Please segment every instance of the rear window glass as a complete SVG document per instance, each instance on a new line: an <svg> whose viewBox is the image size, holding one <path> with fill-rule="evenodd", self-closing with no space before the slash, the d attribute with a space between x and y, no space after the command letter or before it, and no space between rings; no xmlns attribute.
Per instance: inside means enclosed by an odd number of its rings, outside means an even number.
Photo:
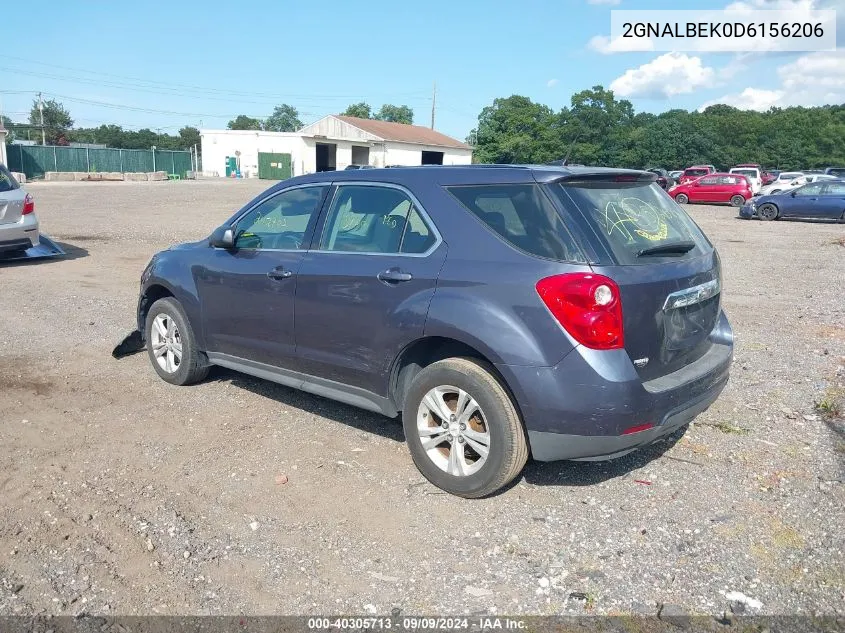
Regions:
<svg viewBox="0 0 845 633"><path fill-rule="evenodd" d="M641 182L614 182L597 179L579 181L567 181L552 187L566 207L578 207L620 264L647 264L659 260L696 257L710 250L709 242L699 228L685 212L657 184ZM679 243L691 243L689 250L681 254L647 254L648 249L658 247L669 247Z"/></svg>
<svg viewBox="0 0 845 633"><path fill-rule="evenodd" d="M562 261L587 262L585 257L567 229L562 219L539 185L521 184L503 184L501 185L463 186L446 187L448 191L468 210L504 240L520 250L539 257Z"/></svg>
<svg viewBox="0 0 845 633"><path fill-rule="evenodd" d="M830 175L841 176L845 175L845 168L830 168L832 169L828 169L827 173Z"/></svg>
<svg viewBox="0 0 845 633"><path fill-rule="evenodd" d="M13 190L18 188L19 186L17 182L7 170L0 164L0 192L5 192Z"/></svg>
<svg viewBox="0 0 845 633"><path fill-rule="evenodd" d="M705 175L711 172L706 169L686 169L683 175L697 177Z"/></svg>

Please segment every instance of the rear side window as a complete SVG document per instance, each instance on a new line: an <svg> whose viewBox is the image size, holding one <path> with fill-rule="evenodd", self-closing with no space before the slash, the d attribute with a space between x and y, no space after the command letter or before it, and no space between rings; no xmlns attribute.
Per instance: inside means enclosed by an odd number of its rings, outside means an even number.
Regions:
<svg viewBox="0 0 845 633"><path fill-rule="evenodd" d="M20 188L17 182L7 170L0 164L0 193L6 192Z"/></svg>
<svg viewBox="0 0 845 633"><path fill-rule="evenodd" d="M710 245L703 233L687 214L656 184L640 181L609 181L605 179L586 179L577 181L566 181L552 187L565 206L579 208L586 219L620 264L647 264L659 260L695 257L709 251ZM678 252L672 252L673 247L679 247ZM663 246L669 251L660 253Z"/></svg>
<svg viewBox="0 0 845 633"><path fill-rule="evenodd" d="M584 255L573 239L560 216L538 184L502 184L500 185L458 186L446 187L448 191L468 210L504 240L521 251L543 258L561 261L586 262Z"/></svg>

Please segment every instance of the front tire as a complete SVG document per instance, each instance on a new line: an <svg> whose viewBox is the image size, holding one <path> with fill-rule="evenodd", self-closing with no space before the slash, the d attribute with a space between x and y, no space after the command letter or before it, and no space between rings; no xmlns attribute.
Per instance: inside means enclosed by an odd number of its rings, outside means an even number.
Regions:
<svg viewBox="0 0 845 633"><path fill-rule="evenodd" d="M154 369L163 380L169 383L180 386L192 384L201 381L207 376L209 368L197 347L193 331L181 305L175 298L167 297L154 302L147 315L145 325L145 338L149 357Z"/></svg>
<svg viewBox="0 0 845 633"><path fill-rule="evenodd" d="M688 204L689 200L688 196L686 194L680 193L675 196L675 201L679 204Z"/></svg>
<svg viewBox="0 0 845 633"><path fill-rule="evenodd" d="M765 204L761 205L757 212L758 217L762 220L767 221L771 221L777 219L779 215L779 210L775 205L770 203Z"/></svg>
<svg viewBox="0 0 845 633"><path fill-rule="evenodd" d="M741 207L745 204L746 200L742 195L737 194L732 197L730 201L732 206L737 207Z"/></svg>
<svg viewBox="0 0 845 633"><path fill-rule="evenodd" d="M412 381L403 404L403 424L407 443L415 465L432 484L454 495L469 498L479 498L492 494L512 481L522 470L528 458L528 446L519 414L506 389L493 374L489 365L470 358L451 358L436 362L422 369Z"/></svg>

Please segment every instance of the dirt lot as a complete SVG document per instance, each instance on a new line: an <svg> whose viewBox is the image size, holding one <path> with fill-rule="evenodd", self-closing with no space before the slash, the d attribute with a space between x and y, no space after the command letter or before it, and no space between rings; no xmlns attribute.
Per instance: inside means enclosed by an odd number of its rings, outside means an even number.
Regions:
<svg viewBox="0 0 845 633"><path fill-rule="evenodd" d="M530 464L518 484L494 498L472 502L443 494L423 480L411 463L398 422L218 368L202 385L178 389L158 379L144 354L116 361L109 352L133 326L139 275L152 253L172 243L200 238L267 183L221 182L31 184L43 230L66 246L67 258L0 269L0 613L222 614L377 613L657 613L720 613L730 605L724 593L736 590L762 603L762 613L845 613L845 431L816 408L835 409L836 388L845 381L845 254L843 225L740 221L731 207L691 207L691 213L719 248L723 260L725 305L736 332L736 357L731 382L719 401L681 436L614 462Z"/></svg>

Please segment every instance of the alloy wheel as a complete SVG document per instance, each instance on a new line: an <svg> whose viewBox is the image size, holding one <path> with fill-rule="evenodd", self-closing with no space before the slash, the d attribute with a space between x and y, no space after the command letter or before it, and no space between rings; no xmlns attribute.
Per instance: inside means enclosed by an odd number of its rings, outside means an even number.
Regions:
<svg viewBox="0 0 845 633"><path fill-rule="evenodd" d="M426 454L437 467L453 476L469 476L479 471L489 456L491 439L489 427L486 417L480 405L468 392L450 385L442 385L429 390L424 397L418 409L417 418L417 429L422 446Z"/></svg>
<svg viewBox="0 0 845 633"><path fill-rule="evenodd" d="M156 316L153 322L151 330L150 343L155 359L161 369L168 373L175 373L180 367L182 360L182 339L175 321L170 315L163 313Z"/></svg>

